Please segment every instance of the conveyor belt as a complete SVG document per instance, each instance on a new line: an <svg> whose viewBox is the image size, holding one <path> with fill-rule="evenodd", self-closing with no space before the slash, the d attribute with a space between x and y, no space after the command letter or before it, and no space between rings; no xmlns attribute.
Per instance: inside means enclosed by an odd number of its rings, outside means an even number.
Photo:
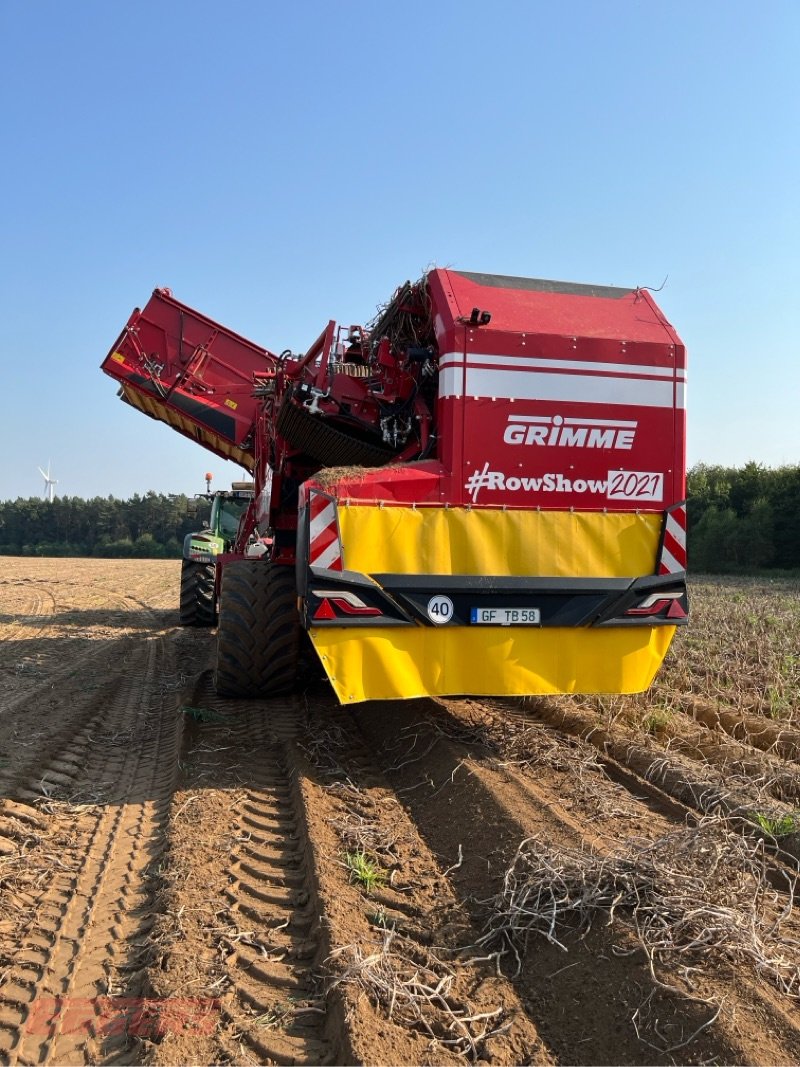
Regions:
<svg viewBox="0 0 800 1067"><path fill-rule="evenodd" d="M348 466L379 467L395 458L396 453L369 442L361 441L324 421L320 415L312 415L293 401L287 396L283 403L278 416L276 428L278 433L286 439L292 447L301 451L312 459L327 467Z"/></svg>

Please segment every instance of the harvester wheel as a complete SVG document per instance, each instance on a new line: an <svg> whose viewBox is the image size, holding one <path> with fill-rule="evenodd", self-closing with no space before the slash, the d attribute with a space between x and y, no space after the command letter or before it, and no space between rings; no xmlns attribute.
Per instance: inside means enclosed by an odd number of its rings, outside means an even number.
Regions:
<svg viewBox="0 0 800 1067"><path fill-rule="evenodd" d="M209 627L213 626L216 620L215 569L215 565L182 559L180 598L180 624L184 626Z"/></svg>
<svg viewBox="0 0 800 1067"><path fill-rule="evenodd" d="M293 688L296 680L300 630L294 568L255 561L232 562L224 567L220 597L215 685L218 695L226 697L265 697L285 692Z"/></svg>

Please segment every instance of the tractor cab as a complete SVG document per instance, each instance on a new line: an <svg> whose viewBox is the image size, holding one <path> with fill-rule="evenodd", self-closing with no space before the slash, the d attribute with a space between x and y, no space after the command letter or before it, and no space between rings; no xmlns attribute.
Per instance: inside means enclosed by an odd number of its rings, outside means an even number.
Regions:
<svg viewBox="0 0 800 1067"><path fill-rule="evenodd" d="M213 626L216 620L217 610L216 559L233 548L242 518L254 498L253 482L234 482L231 489L206 494L202 499L211 499L212 505L208 525L198 532L188 533L184 540L181 576L180 619L182 625L199 626ZM210 487L210 475L206 482Z"/></svg>
<svg viewBox="0 0 800 1067"><path fill-rule="evenodd" d="M209 524L210 532L225 546L218 551L228 551L231 547L238 531L241 519L253 498L253 487L251 482L236 482L230 490L220 491L214 494Z"/></svg>

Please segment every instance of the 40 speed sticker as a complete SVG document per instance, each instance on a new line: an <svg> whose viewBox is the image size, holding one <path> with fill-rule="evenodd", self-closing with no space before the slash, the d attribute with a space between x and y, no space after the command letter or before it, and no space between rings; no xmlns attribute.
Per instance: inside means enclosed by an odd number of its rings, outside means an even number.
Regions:
<svg viewBox="0 0 800 1067"><path fill-rule="evenodd" d="M453 617L454 607L452 600L448 597L443 595L437 595L430 599L427 606L427 612L428 616L433 623L437 625L441 625L450 621Z"/></svg>

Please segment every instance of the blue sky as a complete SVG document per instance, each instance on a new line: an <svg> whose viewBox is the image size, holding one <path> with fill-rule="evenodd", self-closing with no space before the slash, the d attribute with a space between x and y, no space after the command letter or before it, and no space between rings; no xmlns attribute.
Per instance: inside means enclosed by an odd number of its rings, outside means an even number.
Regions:
<svg viewBox="0 0 800 1067"><path fill-rule="evenodd" d="M472 270L622 285L667 285L657 298L690 350L689 461L740 465L751 459L773 466L800 462L800 356L796 323L800 273L800 3L672 3L408 0L404 3L131 3L0 0L0 101L4 147L0 169L0 405L0 500L40 493L38 467L51 459L59 493L81 496L203 490L207 468L220 486L240 471L121 404L98 366L135 305L142 306L155 286L167 285L182 300L272 350L305 349L328 319L365 322L398 284L433 263Z"/></svg>

